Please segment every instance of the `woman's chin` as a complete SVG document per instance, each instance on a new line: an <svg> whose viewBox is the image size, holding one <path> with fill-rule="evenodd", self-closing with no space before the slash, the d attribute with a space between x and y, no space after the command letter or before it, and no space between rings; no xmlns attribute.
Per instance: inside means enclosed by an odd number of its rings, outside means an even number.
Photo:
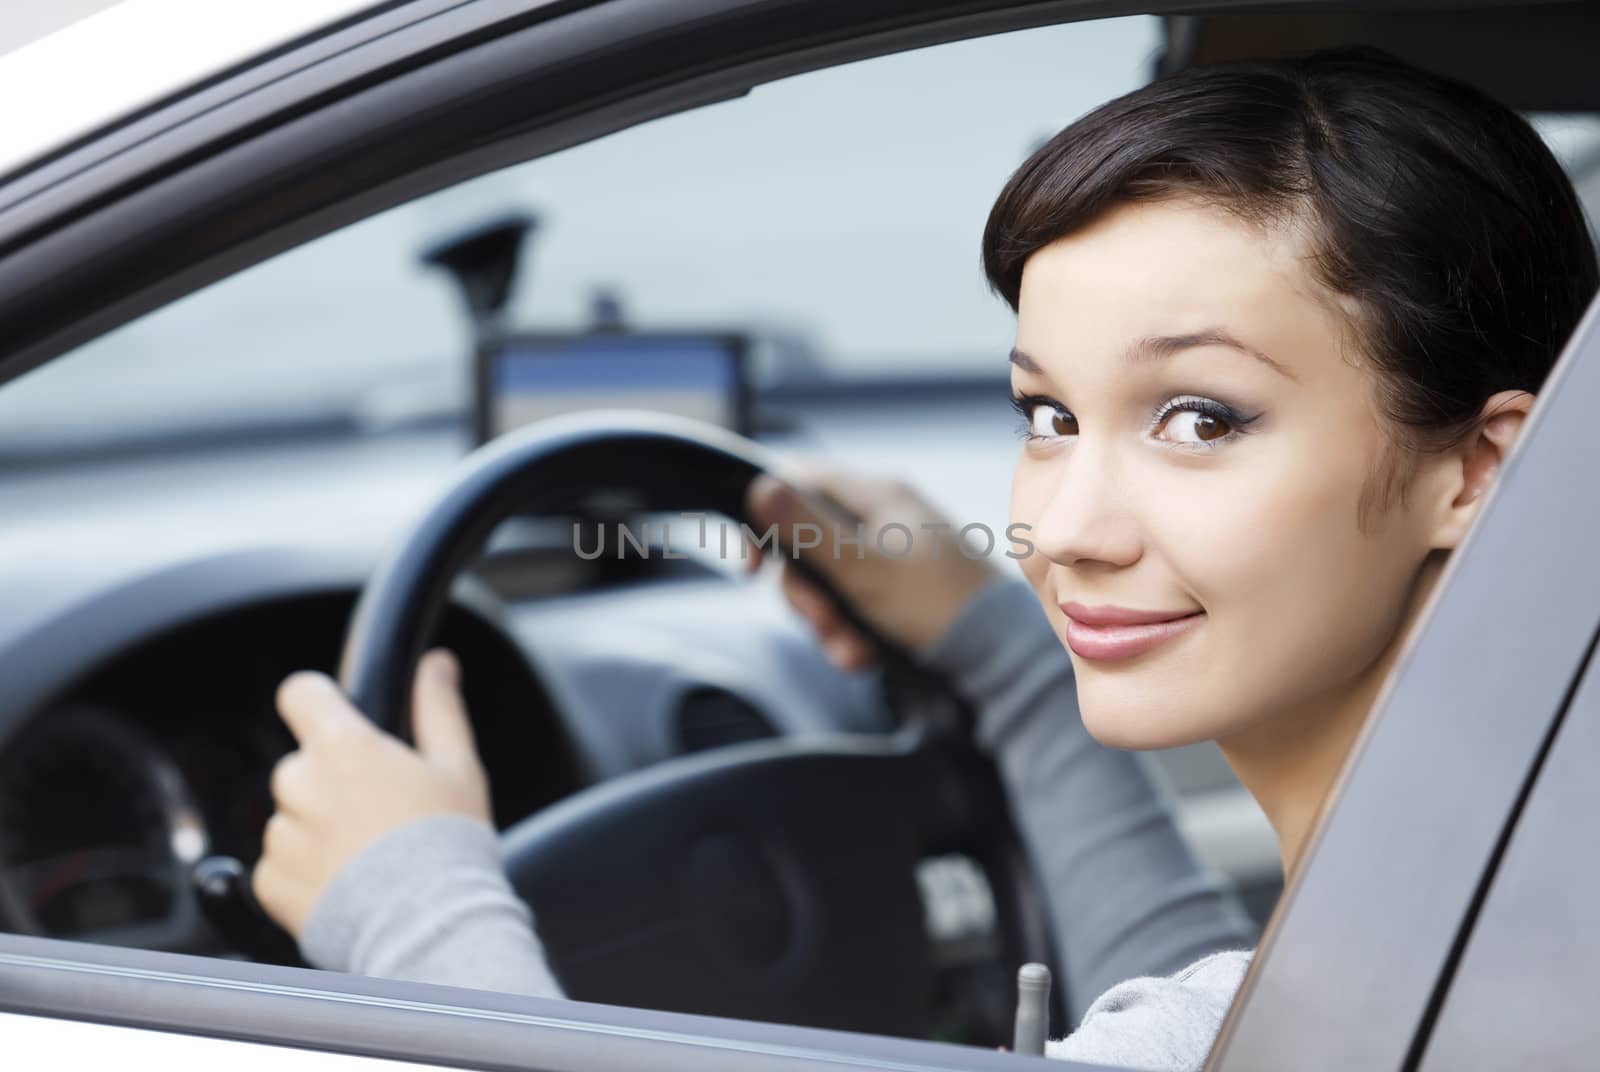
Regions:
<svg viewBox="0 0 1600 1072"><path fill-rule="evenodd" d="M1169 701L1098 698L1088 694L1080 687L1080 701L1083 723L1090 734L1098 743L1111 748L1142 751L1181 747L1213 739L1212 728L1193 707L1176 707Z"/></svg>

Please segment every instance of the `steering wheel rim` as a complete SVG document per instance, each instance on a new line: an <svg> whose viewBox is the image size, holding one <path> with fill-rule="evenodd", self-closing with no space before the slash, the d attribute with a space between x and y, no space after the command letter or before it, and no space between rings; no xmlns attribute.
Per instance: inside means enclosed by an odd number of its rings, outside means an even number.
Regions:
<svg viewBox="0 0 1600 1072"><path fill-rule="evenodd" d="M993 765L972 747L955 693L884 637L817 574L795 560L881 652L886 686L923 715L895 738L761 741L674 760L594 786L533 815L503 835L508 875L533 909L553 967L570 995L581 999L903 1035L927 1035L927 997L936 985L915 871L918 858L955 851L978 861L994 895L1000 942L1020 960L1049 957L1049 927ZM457 573L479 552L496 525L512 514L581 508L597 496L611 509L702 511L742 519L749 482L774 467L761 447L727 431L682 418L631 411L602 411L545 420L482 447L368 580L352 616L339 671L340 683L357 707L384 730L407 739L413 669ZM614 912L650 916L657 936L617 956L617 942L594 937L595 891L571 880L582 857L602 863ZM720 875L762 892L708 913L703 902L718 897ZM213 868L213 887L231 881L235 898L248 898L249 878ZM210 910L237 932L238 905ZM859 883L838 870L844 857L858 861ZM1003 1039L1005 1012L990 1010L987 1022ZM795 798L816 800L806 815L784 804ZM769 824L727 821L740 812ZM832 841L811 837L821 821ZM662 926L678 936L663 947Z"/></svg>
<svg viewBox="0 0 1600 1072"><path fill-rule="evenodd" d="M381 728L408 740L411 676L431 624L446 601L453 578L481 548L495 526L515 511L531 513L580 506L592 470L609 470L619 478L603 491L614 510L618 484L625 483L631 509L699 510L741 517L745 489L758 474L770 468L770 458L755 443L708 424L645 411L605 410L547 419L499 438L470 455L450 485L400 543L394 546L365 585L348 626L338 678L353 703Z"/></svg>

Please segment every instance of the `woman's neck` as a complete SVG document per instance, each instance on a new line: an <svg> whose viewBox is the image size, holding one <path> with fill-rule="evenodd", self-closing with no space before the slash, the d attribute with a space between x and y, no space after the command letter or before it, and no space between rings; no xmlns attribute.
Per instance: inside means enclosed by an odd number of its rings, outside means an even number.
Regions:
<svg viewBox="0 0 1600 1072"><path fill-rule="evenodd" d="M1337 694L1306 702L1293 716L1272 718L1218 743L1237 777L1262 808L1277 835L1285 877L1291 875L1328 795L1385 682L1443 568L1441 556L1424 563L1396 636L1377 660Z"/></svg>
<svg viewBox="0 0 1600 1072"><path fill-rule="evenodd" d="M1307 703L1293 718L1276 718L1219 743L1236 776L1259 804L1276 833L1285 877L1292 872L1326 797L1370 711L1393 656L1390 651L1334 702Z"/></svg>

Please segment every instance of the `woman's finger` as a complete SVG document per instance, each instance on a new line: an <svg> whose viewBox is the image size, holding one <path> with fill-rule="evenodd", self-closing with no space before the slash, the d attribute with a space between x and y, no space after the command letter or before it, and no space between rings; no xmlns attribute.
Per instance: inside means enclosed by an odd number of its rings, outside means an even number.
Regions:
<svg viewBox="0 0 1600 1072"><path fill-rule="evenodd" d="M305 750L296 750L285 755L275 763L269 778L269 792L278 812L293 812L299 810L304 800L309 796L308 789L316 783L311 769L312 759Z"/></svg>
<svg viewBox="0 0 1600 1072"><path fill-rule="evenodd" d="M305 745L327 734L359 734L373 729L372 725L350 702L333 679L321 672L300 671L287 676L279 685L276 695L276 703L280 716L298 742Z"/></svg>
<svg viewBox="0 0 1600 1072"><path fill-rule="evenodd" d="M824 643L836 637L848 638L853 647L865 650L867 646L855 628L845 617L832 598L793 569L785 568L782 583L786 597Z"/></svg>
<svg viewBox="0 0 1600 1072"><path fill-rule="evenodd" d="M857 632L847 627L825 635L823 642L823 648L829 659L840 670L851 672L862 670L871 665L875 660L873 649Z"/></svg>
<svg viewBox="0 0 1600 1072"><path fill-rule="evenodd" d="M788 602L814 629L821 632L837 614L830 600L814 585L809 582L794 569L783 567L780 586Z"/></svg>
<svg viewBox="0 0 1600 1072"><path fill-rule="evenodd" d="M820 645L831 662L842 670L853 671L863 669L875 661L876 655L873 647L838 610L831 599L793 570L785 570L782 585L789 601L817 634Z"/></svg>
<svg viewBox="0 0 1600 1072"><path fill-rule="evenodd" d="M413 728L418 752L431 763L448 770L472 772L478 768L479 762L473 728L460 687L460 666L454 655L445 649L434 649L424 654L419 661L413 685Z"/></svg>

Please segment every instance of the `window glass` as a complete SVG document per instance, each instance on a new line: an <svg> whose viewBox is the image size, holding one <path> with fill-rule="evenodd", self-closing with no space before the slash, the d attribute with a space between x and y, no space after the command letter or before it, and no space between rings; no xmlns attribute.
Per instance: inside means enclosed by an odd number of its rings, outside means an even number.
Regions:
<svg viewBox="0 0 1600 1072"><path fill-rule="evenodd" d="M258 423L348 420L375 431L419 417L464 412L469 403L468 324L449 280L419 260L428 246L511 213L536 218L508 310L511 326L569 332L593 324L598 302L615 301L627 326L643 330L739 330L756 336L758 372L766 378L892 376L911 379L993 369L1010 314L985 286L977 258L982 225L996 189L1030 149L1079 114L1148 80L1162 40L1158 18L1138 16L1016 32L882 57L760 85L746 97L665 118L456 186L362 222L230 278L82 348L0 392L0 456L22 461L70 445ZM1600 118L1541 114L1534 121L1571 172L1594 219L1600 204Z"/></svg>
<svg viewBox="0 0 1600 1072"><path fill-rule="evenodd" d="M1080 113L1147 80L1160 39L1159 20L1143 16L1015 32L863 61L759 86L746 97L659 120L439 192L289 252L142 319L11 385L0 396L0 450L47 452L67 443L259 422L354 417L372 426L468 405L467 324L448 278L418 260L429 245L514 211L537 216L508 314L514 327L574 330L589 325L598 291L614 295L630 328L740 330L760 336L762 368L781 374L922 376L994 367L1010 314L984 287L977 255L988 205L1007 175L1033 147Z"/></svg>
<svg viewBox="0 0 1600 1072"><path fill-rule="evenodd" d="M755 335L759 373L766 378L881 376L919 378L992 369L1009 327L1008 311L986 289L977 258L982 225L995 191L1027 152L1074 117L1148 79L1160 46L1160 20L1141 15L1004 34L863 61L762 85L743 98L668 117L441 191L289 252L130 324L0 391L0 459L21 462L69 446L281 422L349 421L375 431L419 417L464 413L469 403L468 324L449 280L419 260L428 246L510 213L536 217L509 308L510 325L536 330L581 330L593 322L597 303L614 299L627 326L644 330L739 330ZM1576 182L1592 218L1600 217L1600 118L1545 114L1533 118Z"/></svg>

